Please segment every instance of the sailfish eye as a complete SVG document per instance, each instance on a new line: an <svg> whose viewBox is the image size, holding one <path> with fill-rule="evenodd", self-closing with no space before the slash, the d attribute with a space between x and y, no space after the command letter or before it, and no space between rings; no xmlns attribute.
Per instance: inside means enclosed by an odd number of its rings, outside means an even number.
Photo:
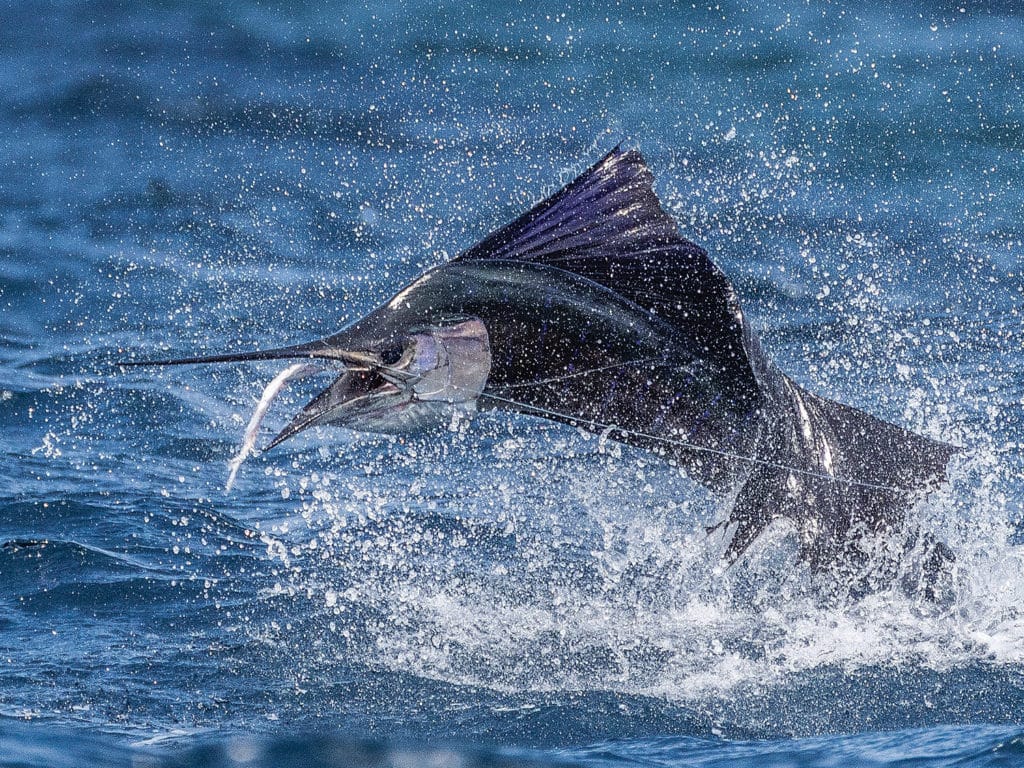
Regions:
<svg viewBox="0 0 1024 768"><path fill-rule="evenodd" d="M393 345L383 349L379 353L379 358L382 364L386 366L392 366L399 362L404 352L402 345Z"/></svg>

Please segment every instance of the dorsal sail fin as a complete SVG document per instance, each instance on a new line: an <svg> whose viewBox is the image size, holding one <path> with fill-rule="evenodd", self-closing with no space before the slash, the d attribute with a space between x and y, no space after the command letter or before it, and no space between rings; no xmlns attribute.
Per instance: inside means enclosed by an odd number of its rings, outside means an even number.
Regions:
<svg viewBox="0 0 1024 768"><path fill-rule="evenodd" d="M510 223L456 257L454 262L499 260L538 263L575 273L608 288L677 328L710 362L714 362L726 379L731 378L738 392L749 392L757 379L749 356L760 354L745 321L732 285L703 249L682 236L674 220L665 212L653 188L653 176L639 151L615 148L573 181Z"/></svg>

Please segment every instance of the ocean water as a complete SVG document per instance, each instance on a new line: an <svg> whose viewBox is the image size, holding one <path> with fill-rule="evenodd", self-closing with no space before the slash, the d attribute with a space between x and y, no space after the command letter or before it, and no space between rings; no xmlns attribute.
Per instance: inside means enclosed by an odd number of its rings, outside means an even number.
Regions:
<svg viewBox="0 0 1024 768"><path fill-rule="evenodd" d="M1012 3L788 3L465 4L4 2L0 34L0 749L0 766L202 765L987 766L1024 764L1024 351L1022 253L1024 234L1024 18ZM912 512L956 552L955 598L939 607L891 590L856 601L825 601L784 528L773 529L736 568L718 566L722 543L702 533L727 507L648 454L535 419L485 412L466 429L402 439L317 429L243 464L235 490L225 493L226 470L259 395L279 364L126 371L115 364L125 357L208 353L296 343L333 332L556 188L620 141L644 151L667 209L730 276L768 352L800 384L964 449L946 486ZM299 383L271 409L264 441L312 394Z"/></svg>

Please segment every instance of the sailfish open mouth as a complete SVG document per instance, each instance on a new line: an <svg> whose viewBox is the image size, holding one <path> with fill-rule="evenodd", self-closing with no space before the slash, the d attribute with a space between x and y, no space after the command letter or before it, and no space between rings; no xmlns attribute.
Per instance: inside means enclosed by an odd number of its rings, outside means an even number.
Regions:
<svg viewBox="0 0 1024 768"><path fill-rule="evenodd" d="M129 362L124 365L153 365L306 358L282 370L266 387L249 421L239 453L229 462L229 489L242 462L254 452L259 430L272 403L289 382L324 372L336 373L339 362L345 370L297 413L263 450L269 450L302 431L318 425L337 425L364 432L405 433L444 423L459 415L472 413L488 379L491 362L489 338L483 322L475 318L465 318L446 325L428 325L411 328L397 341L365 341L365 348L347 349L334 346L339 337L310 344L260 352L149 362ZM343 341L357 342L356 334L348 334Z"/></svg>
<svg viewBox="0 0 1024 768"><path fill-rule="evenodd" d="M321 424L333 423L350 427L357 421L361 423L377 418L382 426L386 426L386 419L382 419L390 409L400 407L403 402L412 398L404 395L401 387L385 378L378 368L353 368L347 370L309 402L268 444L264 450L269 450L307 428Z"/></svg>

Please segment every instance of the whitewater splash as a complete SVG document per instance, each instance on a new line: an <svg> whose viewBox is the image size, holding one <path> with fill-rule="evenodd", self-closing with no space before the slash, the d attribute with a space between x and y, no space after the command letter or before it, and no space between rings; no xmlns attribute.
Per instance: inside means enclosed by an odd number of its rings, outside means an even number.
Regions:
<svg viewBox="0 0 1024 768"><path fill-rule="evenodd" d="M292 542L292 570L281 586L327 624L340 653L373 666L458 685L480 686L502 692L604 691L684 702L732 701L740 692L791 689L797 680L869 670L928 675L981 664L1010 665L1024 661L1024 587L1016 577L1024 565L1019 548L1008 543L1010 532L992 452L977 452L956 461L949 486L915 511L956 550L955 599L939 608L895 588L858 600L823 599L816 577L798 561L796 536L785 526L777 526L731 569L720 565L725 541L702 531L723 513L713 500L669 465L620 445L521 419L511 425L483 417L484 427L444 440L367 439L331 458L338 470L276 480L298 503L295 517L263 528ZM294 552L302 550L305 564L296 566Z"/></svg>

